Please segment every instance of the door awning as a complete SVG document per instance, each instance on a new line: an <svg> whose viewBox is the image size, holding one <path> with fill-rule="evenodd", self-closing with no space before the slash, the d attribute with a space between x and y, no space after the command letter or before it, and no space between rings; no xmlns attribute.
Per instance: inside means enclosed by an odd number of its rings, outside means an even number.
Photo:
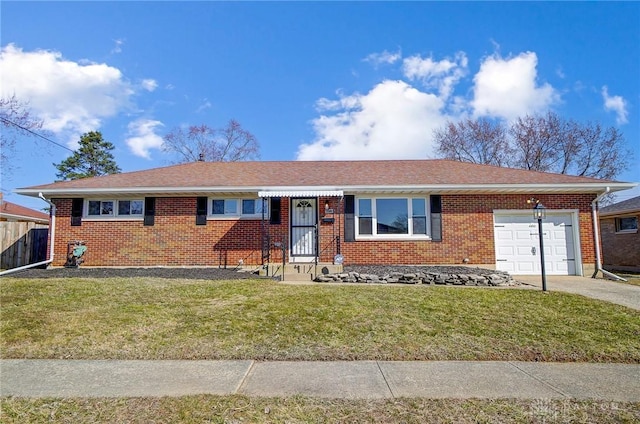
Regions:
<svg viewBox="0 0 640 424"><path fill-rule="evenodd" d="M284 197L294 198L295 197L343 197L343 190L290 190L292 191L285 190L279 190L277 191L259 191L257 195L261 198Z"/></svg>

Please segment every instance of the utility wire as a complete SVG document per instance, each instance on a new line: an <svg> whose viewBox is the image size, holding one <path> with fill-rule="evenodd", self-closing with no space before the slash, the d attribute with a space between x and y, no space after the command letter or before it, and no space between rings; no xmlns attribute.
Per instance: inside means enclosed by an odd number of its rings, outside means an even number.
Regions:
<svg viewBox="0 0 640 424"><path fill-rule="evenodd" d="M27 128L24 127L14 122L3 117L0 117L0 120L6 124L12 125L30 133L51 143L57 146L67 150L73 153L74 151L71 149L52 140Z"/></svg>

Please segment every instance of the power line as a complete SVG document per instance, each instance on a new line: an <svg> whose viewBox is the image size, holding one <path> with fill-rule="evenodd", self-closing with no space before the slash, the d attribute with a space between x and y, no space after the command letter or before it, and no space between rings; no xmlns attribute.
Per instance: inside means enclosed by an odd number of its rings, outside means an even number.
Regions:
<svg viewBox="0 0 640 424"><path fill-rule="evenodd" d="M74 151L71 149L52 140L27 128L20 125L14 122L3 117L0 117L0 120L6 124L12 125L21 129L28 132L29 133L45 140L57 146L67 150L73 153Z"/></svg>

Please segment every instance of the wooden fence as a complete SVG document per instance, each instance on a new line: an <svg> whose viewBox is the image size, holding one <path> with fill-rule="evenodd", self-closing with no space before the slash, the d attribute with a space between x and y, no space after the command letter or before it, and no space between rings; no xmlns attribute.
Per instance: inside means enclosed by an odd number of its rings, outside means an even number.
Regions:
<svg viewBox="0 0 640 424"><path fill-rule="evenodd" d="M18 222L0 221L0 249L1 253L0 262L0 269L8 269L39 262L46 260L48 235L48 226L43 224L39 224L32 222Z"/></svg>

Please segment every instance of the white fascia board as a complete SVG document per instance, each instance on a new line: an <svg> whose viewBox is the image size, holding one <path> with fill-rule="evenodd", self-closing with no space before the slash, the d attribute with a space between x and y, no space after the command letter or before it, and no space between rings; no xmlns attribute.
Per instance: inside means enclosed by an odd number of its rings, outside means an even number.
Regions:
<svg viewBox="0 0 640 424"><path fill-rule="evenodd" d="M411 192L452 193L576 193L602 193L608 186L611 192L625 190L635 187L638 183L603 182L601 183L573 183L551 184L495 184L421 185L399 186L346 186L342 187L332 186L280 186L240 187L143 187L121 188L86 188L64 189L32 189L26 188L13 190L18 194L36 197L41 193L49 197L62 196L78 197L85 195L146 194L226 193L256 193L262 191L341 191L348 193L392 193Z"/></svg>
<svg viewBox="0 0 640 424"><path fill-rule="evenodd" d="M343 187L344 192L355 193L392 192L416 192L416 191L446 194L447 193L530 193L534 192L539 193L600 193L604 191L609 187L611 192L625 190L636 186L638 184L632 183L619 183L615 183L549 184L488 184L466 185L426 185L404 186L377 186Z"/></svg>
<svg viewBox="0 0 640 424"><path fill-rule="evenodd" d="M12 220L10 219L21 221L30 221L44 224L48 224L49 220L47 219L24 215L19 215L7 213L0 213L0 216L7 219L8 220Z"/></svg>

